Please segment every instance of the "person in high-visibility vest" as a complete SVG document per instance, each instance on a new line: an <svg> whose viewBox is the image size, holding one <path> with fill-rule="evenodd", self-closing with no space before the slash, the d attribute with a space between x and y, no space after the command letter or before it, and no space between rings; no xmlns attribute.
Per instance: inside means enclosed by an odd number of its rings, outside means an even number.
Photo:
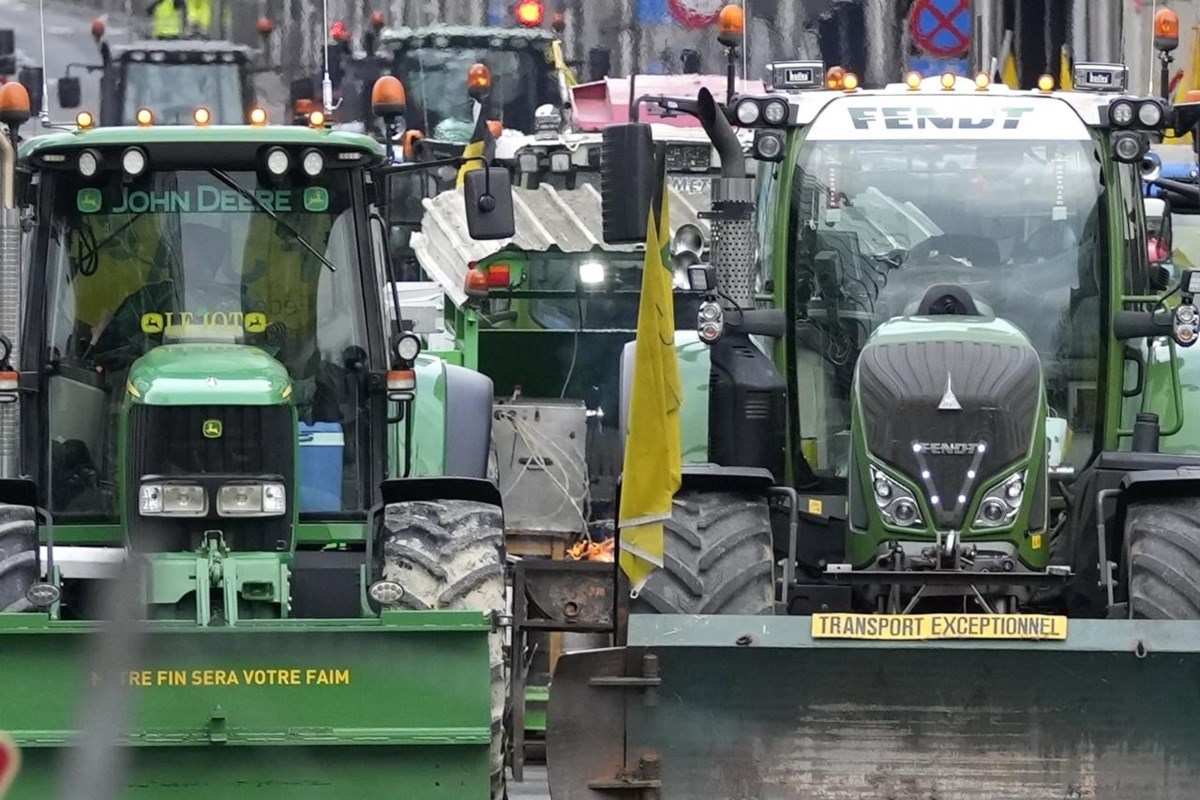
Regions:
<svg viewBox="0 0 1200 800"><path fill-rule="evenodd" d="M212 34L213 13L212 0L155 0L148 9L148 13L153 19L155 39L179 38L192 31L207 34ZM187 30L185 32L185 17Z"/></svg>

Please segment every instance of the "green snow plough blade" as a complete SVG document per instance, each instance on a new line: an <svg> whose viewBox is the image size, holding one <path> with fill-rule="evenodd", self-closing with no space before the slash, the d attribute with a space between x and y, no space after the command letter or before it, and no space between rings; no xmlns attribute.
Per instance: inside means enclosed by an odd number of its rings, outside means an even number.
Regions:
<svg viewBox="0 0 1200 800"><path fill-rule="evenodd" d="M632 616L627 647L565 654L557 665L548 710L548 762L553 800L637 797L635 788L657 789L660 800L701 800L721 798L797 799L994 800L998 798L1090 798L1116 800L1195 798L1200 780L1200 622L1070 620L1066 641L871 641L812 639L810 617Z"/></svg>
<svg viewBox="0 0 1200 800"><path fill-rule="evenodd" d="M124 743L130 746L130 767L122 779L121 800L209 800L397 797L487 800L490 794L490 689L488 639L492 621L479 612L436 611L389 613L376 620L294 620L246 623L230 629L154 624L143 638L138 666L118 675L97 675L86 662L89 625L51 621L31 614L0 614L0 727L10 733L22 749L23 767L6 800L58 798L60 770L87 692L111 691L121 681L129 687L131 720Z"/></svg>

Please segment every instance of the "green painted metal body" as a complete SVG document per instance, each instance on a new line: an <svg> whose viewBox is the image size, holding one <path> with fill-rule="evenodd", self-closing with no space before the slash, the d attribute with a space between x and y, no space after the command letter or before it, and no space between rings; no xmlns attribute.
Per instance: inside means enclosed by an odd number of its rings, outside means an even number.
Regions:
<svg viewBox="0 0 1200 800"><path fill-rule="evenodd" d="M80 713L95 697L128 691L130 718L121 742L131 753L119 798L331 798L399 794L410 797L490 800L491 682L489 642L494 622L484 613L449 611L376 612L363 595L361 619L297 619L292 608L296 548L361 549L373 530L368 518L300 522L293 502L291 543L276 552L230 552L220 535L209 535L197 551L139 554L148 619L116 674L98 674L94 652L109 630L92 622L64 620L57 605L47 614L0 614L0 683L21 689L4 695L0 727L13 736L24 753L24 768L8 798L56 797L66 746L80 735ZM297 424L288 370L267 352L251 345L190 342L157 346L130 366L117 429L122 492L135 491L128 473L130 416L135 406L284 406ZM320 147L363 169L384 163L384 149L369 137L304 127L174 127L63 131L23 143L22 160L36 170L45 154L74 148L157 144L216 148L236 144ZM407 460L415 477L443 475L446 430L444 361L423 355L419 360L412 440L406 443L403 423L388 426L388 476L399 477ZM64 525L55 528L57 544L126 547L129 506L121 502L121 523ZM375 277L371 264L362 265L364 282Z"/></svg>
<svg viewBox="0 0 1200 800"><path fill-rule="evenodd" d="M872 486L871 465L876 463L894 481L907 488L917 500L924 526L905 528L890 524L877 513L868 514L868 525L861 529L851 524L847 544L847 560L857 567L870 566L886 541L932 541L938 536L931 501L918 476L906 474L870 451L867 441L858 381L852 390L855 400L851 409L854 453L860 486ZM1011 323L998 318L940 316L936 317L900 317L885 322L876 329L865 346L901 345L932 340L981 343L1032 349L1027 337ZM980 528L970 524L960 532L964 541L987 542L1005 541L1014 545L1023 564L1032 569L1044 569L1050 553L1044 542L1045 525L1030 525L1037 493L1030 491L1023 496L1021 507L1011 524L1000 530ZM1032 422L1032 437L1024 458L982 478L969 498L965 519L969 523L976 520L983 498L1016 471L1027 469L1032 476L1045 469L1045 420L1047 407L1043 382L1036 418Z"/></svg>
<svg viewBox="0 0 1200 800"><path fill-rule="evenodd" d="M129 381L134 402L166 406L199 405L284 405L291 390L291 381L283 365L258 348L233 344L168 344L151 349L130 368Z"/></svg>
<svg viewBox="0 0 1200 800"><path fill-rule="evenodd" d="M879 642L812 640L810 617L773 617L637 615L631 618L627 649L563 655L557 680L580 676L640 675L644 656L655 655L662 682L650 703L644 691L594 687L549 700L549 763L592 737L597 757L577 782L615 779L603 759L618 752L632 765L647 751L659 755L662 800L734 797L770 800L945 797L957 800L1082 797L1111 800L1145 797L1174 800L1194 797L1200 774L1200 721L1191 692L1180 690L1200 666L1200 628L1189 622L1071 620L1066 642L970 641ZM591 701L591 731L571 726L567 699L576 705ZM618 723L626 733L618 751L608 749L604 734Z"/></svg>
<svg viewBox="0 0 1200 800"><path fill-rule="evenodd" d="M174 798L357 797L384 790L416 797L487 800L490 768L489 619L478 612L389 612L376 619L247 622L235 627L201 629L187 623L150 623L126 669L117 674L97 674L87 657L96 628L89 624L51 621L40 615L0 615L0 666L7 684L23 690L6 694L3 723L24 751L25 768L8 796L16 799L55 796L58 760L78 733L80 708L92 693L128 692L132 717L124 743L132 748L132 767L122 782L121 798Z"/></svg>
<svg viewBox="0 0 1200 800"><path fill-rule="evenodd" d="M407 432L405 425L392 425L389 434L389 463L393 465L397 475L403 475L402 467L407 446L411 457L410 471L404 477L436 477L444 474L446 440L452 433L452 426L446 418L445 396L446 392L445 359L423 353L414 364L417 382L416 396L410 407L410 413L414 414L410 442L406 440Z"/></svg>

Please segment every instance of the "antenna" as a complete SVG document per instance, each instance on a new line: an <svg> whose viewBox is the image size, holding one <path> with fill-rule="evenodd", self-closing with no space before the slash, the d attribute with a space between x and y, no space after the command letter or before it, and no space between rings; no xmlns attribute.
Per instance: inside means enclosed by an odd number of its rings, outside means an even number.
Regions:
<svg viewBox="0 0 1200 800"><path fill-rule="evenodd" d="M329 42L330 32L328 18L328 0L323 0L322 4L323 10L323 68L322 91L323 109L327 119L331 119L334 110L333 103L333 89L329 69Z"/></svg>
<svg viewBox="0 0 1200 800"><path fill-rule="evenodd" d="M46 54L46 30L44 12L44 0L39 0L39 15L40 37L42 77L42 95L40 107L38 114L41 124L47 128L52 127L48 107L49 90L48 86Z"/></svg>

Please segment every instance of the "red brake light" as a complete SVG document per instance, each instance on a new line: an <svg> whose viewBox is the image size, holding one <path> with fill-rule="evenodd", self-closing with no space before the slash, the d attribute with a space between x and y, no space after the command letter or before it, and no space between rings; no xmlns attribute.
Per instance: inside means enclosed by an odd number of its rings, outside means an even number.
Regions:
<svg viewBox="0 0 1200 800"><path fill-rule="evenodd" d="M543 3L539 0L521 0L515 8L515 15L519 23L527 27L537 27L541 25L544 19L545 10Z"/></svg>
<svg viewBox="0 0 1200 800"><path fill-rule="evenodd" d="M505 263L497 263L489 266L487 272L487 285L490 287L509 287L511 276L510 265Z"/></svg>

